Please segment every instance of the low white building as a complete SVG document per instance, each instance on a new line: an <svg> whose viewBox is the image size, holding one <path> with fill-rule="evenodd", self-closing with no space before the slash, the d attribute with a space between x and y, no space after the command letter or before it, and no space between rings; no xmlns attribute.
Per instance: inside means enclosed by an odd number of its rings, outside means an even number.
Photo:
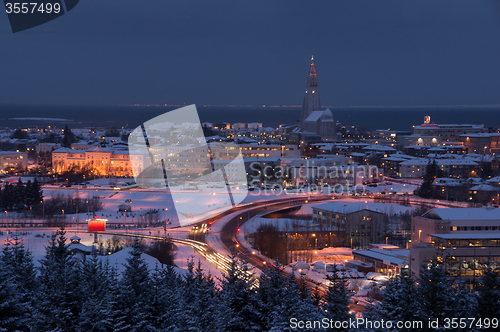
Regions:
<svg viewBox="0 0 500 332"><path fill-rule="evenodd" d="M419 217L412 217L411 226L411 242L413 246L419 243L428 243L431 241L430 234L448 234L452 233L461 234L473 234L486 231L491 232L500 233L500 209L492 207L484 207L482 208L434 208L423 215Z"/></svg>

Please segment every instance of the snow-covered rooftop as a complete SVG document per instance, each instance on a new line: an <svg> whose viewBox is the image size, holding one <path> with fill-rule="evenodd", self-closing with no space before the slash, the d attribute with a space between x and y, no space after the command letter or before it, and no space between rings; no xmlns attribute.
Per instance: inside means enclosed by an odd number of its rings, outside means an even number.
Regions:
<svg viewBox="0 0 500 332"><path fill-rule="evenodd" d="M408 263L408 260L390 255L391 254L386 254L379 252L376 251L381 250L385 250L383 249L366 249L364 250L357 250L353 251L353 255L361 255L383 261L387 261L394 265L404 264Z"/></svg>
<svg viewBox="0 0 500 332"><path fill-rule="evenodd" d="M477 240L500 240L500 232L489 232L467 233L461 233L453 232L455 233L443 234L429 234L429 236L442 239L449 240L460 240L464 239Z"/></svg>
<svg viewBox="0 0 500 332"><path fill-rule="evenodd" d="M481 208L434 208L424 215L431 214L438 217L442 220L500 220L500 209L491 207L483 207Z"/></svg>
<svg viewBox="0 0 500 332"><path fill-rule="evenodd" d="M321 204L312 206L313 209L318 209L345 214L365 210L382 213L386 213L391 212L388 210L394 210L396 207L395 205L389 205L382 203L372 203L350 202L328 202ZM399 210L396 212L402 212L405 207L401 206L397 206ZM412 208L407 208L408 212Z"/></svg>
<svg viewBox="0 0 500 332"><path fill-rule="evenodd" d="M469 189L471 191L496 191L499 189L490 185L484 184L480 184L475 186L474 186Z"/></svg>

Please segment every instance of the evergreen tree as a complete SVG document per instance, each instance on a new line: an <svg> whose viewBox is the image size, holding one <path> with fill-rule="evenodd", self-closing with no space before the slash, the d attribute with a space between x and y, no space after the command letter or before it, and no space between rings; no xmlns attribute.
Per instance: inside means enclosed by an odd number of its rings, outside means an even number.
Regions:
<svg viewBox="0 0 500 332"><path fill-rule="evenodd" d="M443 171L439 167L435 159L431 163L430 159L424 175L424 180L421 186L418 190L418 196L425 198L437 198L437 194L434 189L433 184L434 180L437 178L443 177L444 175Z"/></svg>
<svg viewBox="0 0 500 332"><path fill-rule="evenodd" d="M178 330L185 320L186 316L184 314L185 308L180 304L182 303L179 291L181 289L182 285L179 277L171 265L168 265L164 268L159 268L157 265L151 276L151 298L150 302L151 308L151 314L152 320L151 325L158 330L164 330L173 331Z"/></svg>
<svg viewBox="0 0 500 332"><path fill-rule="evenodd" d="M80 288L80 293L82 296L82 310L79 319L78 329L82 331L110 331L112 326L109 317L111 313L105 302L109 299L109 293L107 276L102 264L98 257L95 248L91 255L83 260L80 265L80 273L81 277Z"/></svg>
<svg viewBox="0 0 500 332"><path fill-rule="evenodd" d="M120 287L117 302L120 313L117 319L115 331L142 331L151 329L150 322L150 305L149 301L150 295L150 277L147 263L139 257L141 254L140 245L137 237L132 245L132 249L125 265L125 270L119 283Z"/></svg>
<svg viewBox="0 0 500 332"><path fill-rule="evenodd" d="M8 238L0 256L0 318L0 330L13 331L28 331L31 324L32 293L36 290L35 275L31 254L25 250L21 242L16 235L13 239Z"/></svg>
<svg viewBox="0 0 500 332"><path fill-rule="evenodd" d="M41 188L40 184L36 178L35 178L33 182L32 189L34 204L37 205L43 203L43 191Z"/></svg>
<svg viewBox="0 0 500 332"><path fill-rule="evenodd" d="M328 280L329 280L327 292L325 298L325 305L322 307L325 311L326 315L330 320L337 321L344 321L348 320L351 316L349 313L349 299L350 297L347 291L345 278L340 278L336 272L332 273L334 274L328 276Z"/></svg>
<svg viewBox="0 0 500 332"><path fill-rule="evenodd" d="M32 196L33 185L31 181L32 180L28 180L25 187L25 203L28 208L33 207L34 203L33 194Z"/></svg>
<svg viewBox="0 0 500 332"><path fill-rule="evenodd" d="M453 285L454 281L440 265L436 259L434 259L427 268L423 268L420 273L418 292L418 301L421 309L418 312L420 320L426 320L429 318L438 319L442 322L445 317L455 317L455 295L453 289Z"/></svg>
<svg viewBox="0 0 500 332"><path fill-rule="evenodd" d="M26 192L26 188L21 180L21 178L20 177L14 191L14 198L15 210L20 211L21 211L25 208Z"/></svg>
<svg viewBox="0 0 500 332"><path fill-rule="evenodd" d="M255 292L252 288L255 280L249 270L247 264L239 265L234 256L232 256L231 263L227 273L221 281L222 285L221 294L221 298L223 305L221 312L222 316L222 327L224 331L261 331L260 324L261 318L257 309L256 304Z"/></svg>
<svg viewBox="0 0 500 332"><path fill-rule="evenodd" d="M25 190L25 197L26 197L25 201L26 205L28 208L36 206L42 202L43 200L43 192L36 178L35 179L32 183L29 179L27 182Z"/></svg>
<svg viewBox="0 0 500 332"><path fill-rule="evenodd" d="M478 298L475 292L471 292L469 285L463 283L458 283L451 287L450 292L453 296L453 315L449 318L458 317L478 317ZM462 329L463 331L467 331L470 329Z"/></svg>
<svg viewBox="0 0 500 332"><path fill-rule="evenodd" d="M214 281L210 275L204 275L199 262L195 271L193 267L194 263L192 259L188 264L188 272L184 278L183 292L182 297L183 321L183 325L190 330L197 331L216 331L221 330L221 325L218 319L219 305L218 297L215 288Z"/></svg>
<svg viewBox="0 0 500 332"><path fill-rule="evenodd" d="M317 307L313 305L312 300L308 291L306 296L301 295L297 281L295 278L294 274L283 276L283 274L279 269L275 269L274 274L280 274L283 278L283 286L277 293L281 294L280 299L271 312L269 325L267 327L269 331L283 331L290 330L290 318L307 317L308 320L316 321L320 321L323 317Z"/></svg>
<svg viewBox="0 0 500 332"><path fill-rule="evenodd" d="M277 267L267 266L262 272L259 278L259 288L257 293L257 297L259 305L259 309L261 318L265 324L266 328L269 328L275 318L273 314L274 312L279 306L282 300L281 293L285 286L284 276Z"/></svg>
<svg viewBox="0 0 500 332"><path fill-rule="evenodd" d="M494 270L489 266L484 272L479 285L477 289L478 297L478 314L483 318L496 318L500 317L500 279L499 272Z"/></svg>
<svg viewBox="0 0 500 332"><path fill-rule="evenodd" d="M73 256L68 249L64 231L59 231L51 237L49 245L46 249L46 254L40 262L41 264L39 281L41 285L37 300L36 308L39 313L38 319L35 323L34 330L48 330L75 331L77 327L81 308L81 295L79 291L80 275Z"/></svg>
<svg viewBox="0 0 500 332"><path fill-rule="evenodd" d="M10 211L13 209L15 202L14 188L12 184L9 181L5 186L3 192L2 190L3 203L5 211Z"/></svg>
<svg viewBox="0 0 500 332"><path fill-rule="evenodd" d="M419 301L416 283L413 277L406 272L403 272L396 277L389 280L383 293L383 299L380 305L376 307L376 311L382 319L396 321L416 321L419 316L421 318ZM400 331L410 331L405 328Z"/></svg>
<svg viewBox="0 0 500 332"><path fill-rule="evenodd" d="M71 148L71 144L75 142L75 139L73 134L69 128L67 124L64 129L64 135L62 141L62 146L69 148Z"/></svg>
<svg viewBox="0 0 500 332"><path fill-rule="evenodd" d="M3 188L0 185L0 209L3 211L7 210L6 200L5 193L5 189L1 189Z"/></svg>
<svg viewBox="0 0 500 332"><path fill-rule="evenodd" d="M107 282L107 295L105 298L104 307L109 313L108 319L110 323L111 330L115 331L122 320L122 306L119 301L121 288L118 272L116 266L112 266L107 259L104 263L103 267Z"/></svg>

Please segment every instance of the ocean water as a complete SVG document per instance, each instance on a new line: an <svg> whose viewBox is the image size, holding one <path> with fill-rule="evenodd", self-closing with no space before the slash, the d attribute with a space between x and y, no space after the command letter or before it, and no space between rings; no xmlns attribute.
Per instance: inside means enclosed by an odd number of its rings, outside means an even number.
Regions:
<svg viewBox="0 0 500 332"><path fill-rule="evenodd" d="M50 106L0 105L0 127L18 128L33 127L45 127L50 126L63 127L67 124L71 128L82 127L133 128L148 120L178 107L148 106ZM331 107L334 118L340 121L343 125L350 126L354 125L368 130L383 129L410 131L413 125L417 125L423 123L424 116L431 115L431 123L458 123L483 124L487 127L492 127L496 129L500 127L500 106L495 107ZM197 106L201 122L219 123L223 122L236 123L261 122L265 126L276 127L281 124L293 124L298 122L300 115L301 107L209 107Z"/></svg>

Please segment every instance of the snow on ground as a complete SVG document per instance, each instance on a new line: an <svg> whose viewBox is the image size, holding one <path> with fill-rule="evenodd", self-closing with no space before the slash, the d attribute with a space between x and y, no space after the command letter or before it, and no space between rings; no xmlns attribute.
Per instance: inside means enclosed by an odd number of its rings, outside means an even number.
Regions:
<svg viewBox="0 0 500 332"><path fill-rule="evenodd" d="M32 253L35 267L41 267L40 260L46 255L46 248L49 244L51 237L58 229L53 228L46 228L48 229L25 232L19 231L18 235L26 249ZM102 260L108 259L111 265L115 265L119 272L123 272L124 268L123 264L125 264L130 252L131 248L128 247L110 255L102 256L97 256ZM90 247L93 245L94 237L94 233L67 231L65 235L68 244L70 243L69 239L74 236L77 236L81 238L80 244ZM150 270L154 270L156 265L161 266L161 265L157 259L147 254L143 253L141 257L147 263ZM3 246L6 242L8 237L12 238L12 232L17 232L14 230L2 230L3 234L0 235L0 244ZM112 235L99 234L99 238L105 242L107 239L111 239ZM183 257L183 250L180 250L176 255L176 260ZM194 251L195 260L199 258L203 260L204 258L195 252ZM185 273L185 270L179 269L177 267L176 271L181 274Z"/></svg>
<svg viewBox="0 0 500 332"><path fill-rule="evenodd" d="M98 197L103 204L103 209L95 214L101 217L108 218L108 223L127 224L143 221L147 221L147 211L157 210L159 220L176 220L174 203L171 196L166 190L136 189L117 191L104 185L100 187L91 187L83 188L73 186L69 188L54 186L43 186L44 195L46 200L58 195L67 195L76 196L83 200L89 200ZM207 208L209 205L213 207L221 205L227 197L226 189L210 188L200 188L200 191L182 191L183 204L190 204L189 212L194 216L185 221L191 224L224 211L229 207L215 208ZM264 192L257 194L250 192L244 199L242 204L260 201L267 201L292 196L284 194L276 194L272 192ZM67 221L71 223L82 222L92 216L86 211L81 210L79 214L66 215ZM236 190L233 194L236 201L243 199L246 193L242 190ZM132 211L125 214L118 211L120 205L129 205ZM168 227L180 226L175 222Z"/></svg>
<svg viewBox="0 0 500 332"><path fill-rule="evenodd" d="M63 187L47 185L43 187L45 199L49 199L55 195L62 194L76 196L83 200L89 200L95 197L100 199L104 207L97 215L108 219L108 224L133 224L143 220L146 224L148 220L147 212L153 210L158 211L158 220L165 221L176 220L175 207L170 194L164 189L147 189L113 190L114 183L125 183L131 179L97 179L90 181L85 189L81 186ZM227 192L225 188L208 188L208 185L200 185L198 190L174 190L175 197L177 204L181 199L184 206L189 205L188 218L183 221L184 225L192 224L226 210L230 207L224 204L227 197ZM306 194L276 192L271 190L261 190L247 193L243 188L233 192L234 201L243 200L242 204L260 201L269 201L280 198L302 196ZM417 187L409 184L394 183L390 184L384 182L375 187L365 187L373 193L382 191L402 193L411 193ZM81 222L92 216L86 211L80 211L79 215L74 214L66 216L68 222L72 223ZM126 214L118 211L119 205L129 205L132 211ZM309 214L310 205L305 205L299 213ZM178 227L179 223L174 221L169 227ZM379 207L374 207L382 212L386 210Z"/></svg>
<svg viewBox="0 0 500 332"><path fill-rule="evenodd" d="M125 270L125 266L127 258L129 258L131 253L133 249L132 247L128 247L109 255L103 256L98 256L103 263L106 260L108 260L110 264L117 268L118 273L122 274ZM142 252L141 257L148 266L150 272L154 270L157 266L161 269L162 264L155 258L147 254L143 253ZM187 272L183 269L178 267L174 267L175 271L180 275L183 275Z"/></svg>
<svg viewBox="0 0 500 332"><path fill-rule="evenodd" d="M25 185L28 180L32 182L34 181L35 177L31 176L22 176L18 177L7 177L0 179L0 181L5 183L9 182L13 184L16 184L21 178L21 180ZM40 182L41 182L39 178L37 178L39 183Z"/></svg>
<svg viewBox="0 0 500 332"><path fill-rule="evenodd" d="M56 228L46 228L42 230L30 231L25 235L23 231L19 231L19 237L24 245L24 247L30 251L33 255L35 266L39 267L40 265L39 260L43 258L46 253L45 249L49 244L51 237L57 230ZM81 239L81 243L88 246L91 246L94 239L94 235L88 233L68 232L64 235L68 239L67 243L69 243L69 238L75 235L79 236ZM12 237L12 233L17 231L14 229L2 229L3 234L0 237L0 242L2 246L6 243L8 237Z"/></svg>

